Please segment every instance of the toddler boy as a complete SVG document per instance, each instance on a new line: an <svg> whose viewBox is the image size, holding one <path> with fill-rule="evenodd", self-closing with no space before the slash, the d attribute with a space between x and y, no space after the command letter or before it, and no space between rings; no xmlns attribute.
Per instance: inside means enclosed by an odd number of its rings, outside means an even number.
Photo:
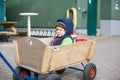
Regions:
<svg viewBox="0 0 120 80"><path fill-rule="evenodd" d="M57 20L57 24L55 26L55 32L57 36L55 37L54 38L52 42L51 43L52 46L61 45L72 44L73 43L73 39L72 39L71 35L73 32L73 23L71 19L66 18L62 18L62 19Z"/></svg>

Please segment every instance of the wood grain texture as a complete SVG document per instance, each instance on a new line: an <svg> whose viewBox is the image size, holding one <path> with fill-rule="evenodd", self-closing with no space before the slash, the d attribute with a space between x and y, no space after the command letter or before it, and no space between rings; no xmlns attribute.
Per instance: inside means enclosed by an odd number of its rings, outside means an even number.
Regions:
<svg viewBox="0 0 120 80"><path fill-rule="evenodd" d="M18 49L15 54L19 54L18 57L19 55L19 60L20 60L18 65L23 65L25 66L33 69L40 73L46 73L52 71L57 70L74 65L81 62L82 61L87 60L92 58L94 49L95 47L95 40L91 39L90 40L78 43L67 45L52 46L52 47L47 44L48 42L49 44L47 37L46 40L47 38L46 44L42 41L46 41L45 40L32 37L23 37L16 40L17 44L17 46L15 42L14 45L16 45L16 49Z"/></svg>

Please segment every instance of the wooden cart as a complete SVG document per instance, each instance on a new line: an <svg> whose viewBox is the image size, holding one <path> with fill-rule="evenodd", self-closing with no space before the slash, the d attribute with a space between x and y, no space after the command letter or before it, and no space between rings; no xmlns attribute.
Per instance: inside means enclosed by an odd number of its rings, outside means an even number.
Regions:
<svg viewBox="0 0 120 80"><path fill-rule="evenodd" d="M27 37L23 37L14 41L15 57L16 63L17 65L26 69L31 70L35 72L44 74L48 73L52 71L56 71L64 69L68 67L70 67L79 63L83 63L81 62L84 61L92 59L93 55L93 52L95 47L95 43L96 43L94 39L92 39L92 38L86 41L78 42L80 43L75 43L68 45L50 46L49 45L50 38L43 38ZM89 66L85 67L85 68L89 68L89 71L87 70L88 73L85 72L85 80L90 79L88 80L93 80L96 74L96 66L92 63L90 63ZM86 78L86 75L88 75L88 78ZM92 69L92 73L91 71Z"/></svg>

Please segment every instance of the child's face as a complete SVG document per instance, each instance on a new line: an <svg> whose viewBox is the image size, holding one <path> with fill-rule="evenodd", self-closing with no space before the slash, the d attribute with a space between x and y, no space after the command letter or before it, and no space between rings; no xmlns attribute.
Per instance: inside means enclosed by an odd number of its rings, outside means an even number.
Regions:
<svg viewBox="0 0 120 80"><path fill-rule="evenodd" d="M65 29L62 28L57 26L56 29L56 33L58 37L60 37L64 36L66 32Z"/></svg>

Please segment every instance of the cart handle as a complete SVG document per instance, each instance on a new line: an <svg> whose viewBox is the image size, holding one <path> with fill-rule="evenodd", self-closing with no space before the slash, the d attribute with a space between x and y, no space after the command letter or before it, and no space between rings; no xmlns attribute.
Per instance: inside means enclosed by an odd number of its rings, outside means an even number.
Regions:
<svg viewBox="0 0 120 80"><path fill-rule="evenodd" d="M0 56L1 58L6 64L13 73L16 77L17 75L18 80L22 80L20 77L20 76L15 70L13 67L7 60L0 51Z"/></svg>

